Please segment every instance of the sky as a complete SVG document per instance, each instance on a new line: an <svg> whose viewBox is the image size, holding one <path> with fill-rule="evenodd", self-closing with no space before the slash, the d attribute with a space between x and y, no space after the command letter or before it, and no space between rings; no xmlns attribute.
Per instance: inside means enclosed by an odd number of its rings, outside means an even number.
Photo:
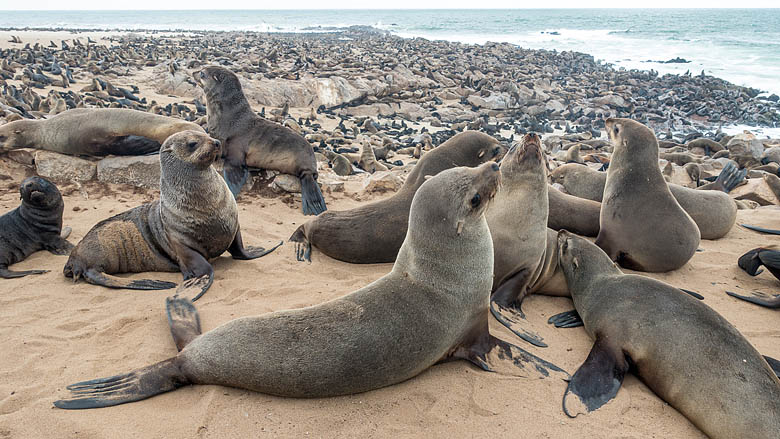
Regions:
<svg viewBox="0 0 780 439"><path fill-rule="evenodd" d="M737 6L741 8L757 7L762 8L780 7L780 0L743 0L739 2L732 0L691 0L684 2L677 0L654 0L650 2L637 2L622 0L594 0L586 2L582 0L523 1L515 0L392 0L388 1L366 0L299 0L284 2L264 0L221 0L217 2L213 0L141 0L110 2L103 0L35 0L31 1L13 0L0 0L0 10L99 10L110 9L114 10L207 9L448 9L491 8L580 8L584 7L613 8L637 6L646 7L666 7L671 8L683 6L691 8L724 8Z"/></svg>

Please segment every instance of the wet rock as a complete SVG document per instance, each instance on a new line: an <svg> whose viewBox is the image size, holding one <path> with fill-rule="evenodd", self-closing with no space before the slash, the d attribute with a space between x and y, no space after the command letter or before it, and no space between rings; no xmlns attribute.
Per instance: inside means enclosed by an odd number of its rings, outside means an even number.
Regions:
<svg viewBox="0 0 780 439"><path fill-rule="evenodd" d="M139 187L150 188L159 188L160 180L160 167L158 154L148 156L111 157L100 160L97 165L97 177L99 181L118 184L128 184Z"/></svg>
<svg viewBox="0 0 780 439"><path fill-rule="evenodd" d="M95 178L97 171L97 165L93 162L75 157L56 153L48 151L36 151L34 159L37 174L50 179L56 182L66 182L71 181L82 182L91 180Z"/></svg>

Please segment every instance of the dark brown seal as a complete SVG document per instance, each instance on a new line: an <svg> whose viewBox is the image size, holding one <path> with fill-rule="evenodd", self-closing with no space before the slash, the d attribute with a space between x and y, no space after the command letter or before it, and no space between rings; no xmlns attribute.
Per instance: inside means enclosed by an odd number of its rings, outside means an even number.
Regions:
<svg viewBox="0 0 780 439"><path fill-rule="evenodd" d="M236 203L226 184L211 165L220 152L220 142L201 132L185 131L169 137L160 148L161 177L160 182L160 200L140 206L105 220L93 227L71 253L63 273L75 281L82 277L90 283L113 288L146 289L163 289L175 287L174 283L152 280L131 280L115 277L110 274L155 271L171 272L181 271L185 280L198 279L201 289L194 301L207 290L213 281L213 269L208 260L219 256L227 250L236 259L254 259L273 251L250 247L244 248L241 236Z"/></svg>
<svg viewBox="0 0 780 439"><path fill-rule="evenodd" d="M401 189L392 197L347 211L330 211L300 226L290 238L296 245L299 260L309 259L312 245L330 257L350 263L385 263L394 261L406 235L409 216L409 210L414 194L427 177L433 176L446 169L458 166L477 166L487 161L499 159L506 150L496 139L486 134L474 131L469 131L455 135L440 146L424 154L407 178Z"/></svg>
<svg viewBox="0 0 780 439"><path fill-rule="evenodd" d="M16 278L34 274L42 274L49 270L10 271L8 267L27 258L31 254L40 250L47 250L56 255L66 255L74 246L65 239L71 230L67 229L62 237L62 217L64 206L63 199L56 185L42 177L29 177L22 182L20 189L22 202L20 206L0 217L0 277L7 278Z"/></svg>
<svg viewBox="0 0 780 439"><path fill-rule="evenodd" d="M41 120L20 120L0 126L0 146L5 150L20 148L32 148L43 149L69 155L105 156L110 154L117 155L143 155L157 152L164 141L172 134L187 130L204 131L199 125L181 120L136 110L111 108L79 108L65 111L49 119Z"/></svg>
<svg viewBox="0 0 780 439"><path fill-rule="evenodd" d="M318 171L313 149L308 141L290 129L260 117L251 108L244 94L238 77L230 70L217 66L210 66L197 71L193 75L197 83L203 88L206 98L209 134L224 143L224 166L223 175L232 193L237 196L249 176L249 167L268 169L296 176L300 179L302 192L302 207L304 215L317 215L326 210L325 200L317 183Z"/></svg>
<svg viewBox="0 0 780 439"><path fill-rule="evenodd" d="M189 300L177 298L168 300L169 319L175 343L181 350L174 358L121 375L69 385L72 399L56 401L55 406L67 409L104 407L140 400L189 384L217 384L288 397L324 397L358 393L391 385L410 379L436 363L465 358L483 369L539 378L552 375L563 378L566 374L561 369L513 345L492 336L488 329L488 302L492 282L493 262L492 242L484 212L497 190L500 178L497 164L487 163L477 168L460 168L445 170L422 184L414 197L409 216L411 226L390 273L355 292L322 304L302 309L274 312L259 316L239 318L201 335L197 313Z"/></svg>
<svg viewBox="0 0 780 439"><path fill-rule="evenodd" d="M565 275L575 307L583 320L585 329L595 342L586 360L571 379L563 399L563 410L571 417L597 409L615 397L626 373L631 372L638 376L655 394L674 407L711 438L777 438L780 431L780 381L769 364L744 337L725 319L703 303L660 281L639 275L624 275L603 251L587 240L563 231L559 233L560 263Z"/></svg>
<svg viewBox="0 0 780 439"><path fill-rule="evenodd" d="M747 252L738 259L738 266L747 273L752 276L756 276L760 273L759 268L764 265L775 278L780 279L780 251L775 247L758 247ZM780 309L780 294L773 294L769 295L758 292L754 293L749 296L740 295L733 292L727 291L727 294L733 297L753 303L764 307Z"/></svg>

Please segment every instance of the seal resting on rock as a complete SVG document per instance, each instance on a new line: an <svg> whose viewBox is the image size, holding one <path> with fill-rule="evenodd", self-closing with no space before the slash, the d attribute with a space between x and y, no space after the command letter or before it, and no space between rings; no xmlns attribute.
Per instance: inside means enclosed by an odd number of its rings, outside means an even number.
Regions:
<svg viewBox="0 0 780 439"><path fill-rule="evenodd" d="M326 210L325 200L317 183L318 173L316 160L313 149L307 140L295 132L288 128L258 116L252 109L243 92L239 79L232 71L220 66L209 66L193 73L194 80L205 90L209 134L224 143L224 162L223 175L232 193L237 196L249 176L249 167L268 169L297 176L301 181L302 207L304 215L317 215Z"/></svg>
<svg viewBox="0 0 780 439"><path fill-rule="evenodd" d="M260 257L272 251L251 247L244 248L239 226L236 202L223 180L211 166L220 151L220 142L201 132L185 131L169 137L160 148L160 200L145 204L100 222L90 230L72 252L63 273L75 281L83 277L87 282L108 287L148 290L173 288L176 284L154 280L132 280L111 276L116 273L134 273L150 271L176 272L181 271L185 280L196 279L201 290L193 301L206 292L213 280L213 269L208 260L218 257L227 250L236 259L252 259Z"/></svg>
<svg viewBox="0 0 780 439"><path fill-rule="evenodd" d="M32 148L48 150L63 154L96 156L115 155L143 155L157 152L164 141L172 134L187 130L204 131L199 125L178 119L130 109L108 108L77 108L65 111L49 119L39 120L20 120L0 126L0 147L5 150L21 148Z"/></svg>
<svg viewBox="0 0 780 439"><path fill-rule="evenodd" d="M22 201L20 206L0 217L0 277L8 279L22 277L28 275L45 273L49 270L10 271L8 267L27 258L31 254L40 250L47 250L56 255L66 255L74 246L65 239L70 233L69 227L62 233L62 218L64 203L61 195L55 184L41 177L36 176L25 179L20 186L20 193Z"/></svg>
<svg viewBox="0 0 780 439"><path fill-rule="evenodd" d="M493 272L493 247L484 211L498 189L500 177L497 164L487 163L477 168L457 168L444 171L422 184L414 197L409 216L410 226L391 273L352 293L316 306L236 319L202 335L196 310L188 300L176 297L167 302L172 335L180 352L174 357L123 375L68 385L72 399L55 401L54 406L67 409L104 407L140 400L190 384L216 384L289 397L325 397L359 393L395 384L410 379L436 363L464 358L484 369L524 376L567 376L559 368L515 346L494 337L488 331L488 304Z"/></svg>
<svg viewBox="0 0 780 439"><path fill-rule="evenodd" d="M596 243L614 260L626 268L650 272L664 272L679 268L691 259L700 243L700 231L696 224L673 197L658 167L658 143L652 131L642 124L629 119L609 118L606 122L606 128L614 147L611 164L608 170L600 216L600 228Z"/></svg>
<svg viewBox="0 0 780 439"><path fill-rule="evenodd" d="M744 337L729 322L703 303L660 281L639 275L624 275L601 249L583 238L561 231L559 235L559 260L571 292L572 300L584 323L585 330L596 341L588 357L571 379L563 398L563 410L570 417L596 410L616 396L626 372L633 372L659 397L674 407L711 438L777 438L780 431L780 381L768 363Z"/></svg>
<svg viewBox="0 0 780 439"><path fill-rule="evenodd" d="M312 245L330 257L350 263L385 263L394 261L406 235L409 216L409 208L415 193L428 176L433 176L446 169L458 166L477 166L485 162L499 159L506 150L496 139L486 134L474 131L468 131L458 134L424 155L414 167L399 191L389 198L345 211L330 211L300 226L289 239L296 244L298 261L309 259Z"/></svg>

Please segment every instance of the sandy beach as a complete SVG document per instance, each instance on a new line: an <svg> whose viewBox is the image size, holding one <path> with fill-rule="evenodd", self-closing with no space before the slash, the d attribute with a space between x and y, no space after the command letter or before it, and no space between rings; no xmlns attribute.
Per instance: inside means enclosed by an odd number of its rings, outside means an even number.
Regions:
<svg viewBox="0 0 780 439"><path fill-rule="evenodd" d="M560 409L566 382L554 379L532 380L484 372L462 360L438 365L401 384L357 395L323 399L287 399L221 386L190 386L139 402L99 410L69 411L53 408L52 401L67 397L66 384L123 373L176 355L165 314L165 300L174 290L148 292L113 290L66 279L61 272L67 257L38 251L12 269L51 269L47 274L0 282L0 402L0 438L62 438L393 437L487 437L702 438L704 434L632 375L627 376L615 399L593 413L571 419ZM215 282L197 304L204 332L235 318L319 304L356 290L390 271L392 264L356 265L333 260L314 249L311 263L296 261L293 245L287 243L271 254L253 261L235 261L226 254L214 261ZM683 268L667 273L646 275L701 294L707 304L733 324L762 354L780 359L780 313L760 307L728 297L724 291L778 293L778 282L767 270L753 278L737 267L737 258L748 250L777 242L777 238L735 226L723 239L701 241L700 250ZM549 316L574 308L570 299L533 295L523 305L532 327L550 346L539 349L524 343L491 317L491 332L553 363L573 374L586 358L593 342L582 328L557 329L547 323ZM68 240L75 244L99 221L159 197L154 189L92 181L83 183L57 182L65 201L64 225L74 229ZM237 198L244 244L270 246L287 239L296 228L310 218L302 215L299 195L279 194L257 187ZM194 95L166 93L150 84L159 83L157 67L143 67L111 80L118 86L139 85L140 95L161 105L192 102ZM362 191L365 174L344 177L344 191L323 191L330 210L346 210L393 194ZM0 213L6 213L19 205L18 182L35 172L34 167L20 164L4 156L0 157ZM9 32L0 32L0 49L20 46L6 42L13 33L27 43L91 38L102 44L117 33ZM460 122L446 122L443 127L425 117L467 97L452 95L435 108L428 108L422 97L408 92L409 103L416 99L426 116L404 122L415 131L397 140L403 147L425 127L435 134ZM768 205L738 211L737 222L777 229L780 224L780 205ZM339 117L317 116L324 130L333 131L342 117L351 125L358 118L345 106L333 110ZM147 273L128 276L181 282L180 273ZM315 106L291 105L290 113L297 118L307 116ZM71 88L77 90L91 82L91 76L81 70ZM249 96L255 111L279 109L280 105L262 105ZM497 137L509 137L512 126L498 124ZM262 96L262 79L255 80L256 96ZM496 108L489 117L503 117ZM43 96L52 88L36 91ZM357 144L348 138L345 146ZM325 173L328 163L319 163Z"/></svg>

